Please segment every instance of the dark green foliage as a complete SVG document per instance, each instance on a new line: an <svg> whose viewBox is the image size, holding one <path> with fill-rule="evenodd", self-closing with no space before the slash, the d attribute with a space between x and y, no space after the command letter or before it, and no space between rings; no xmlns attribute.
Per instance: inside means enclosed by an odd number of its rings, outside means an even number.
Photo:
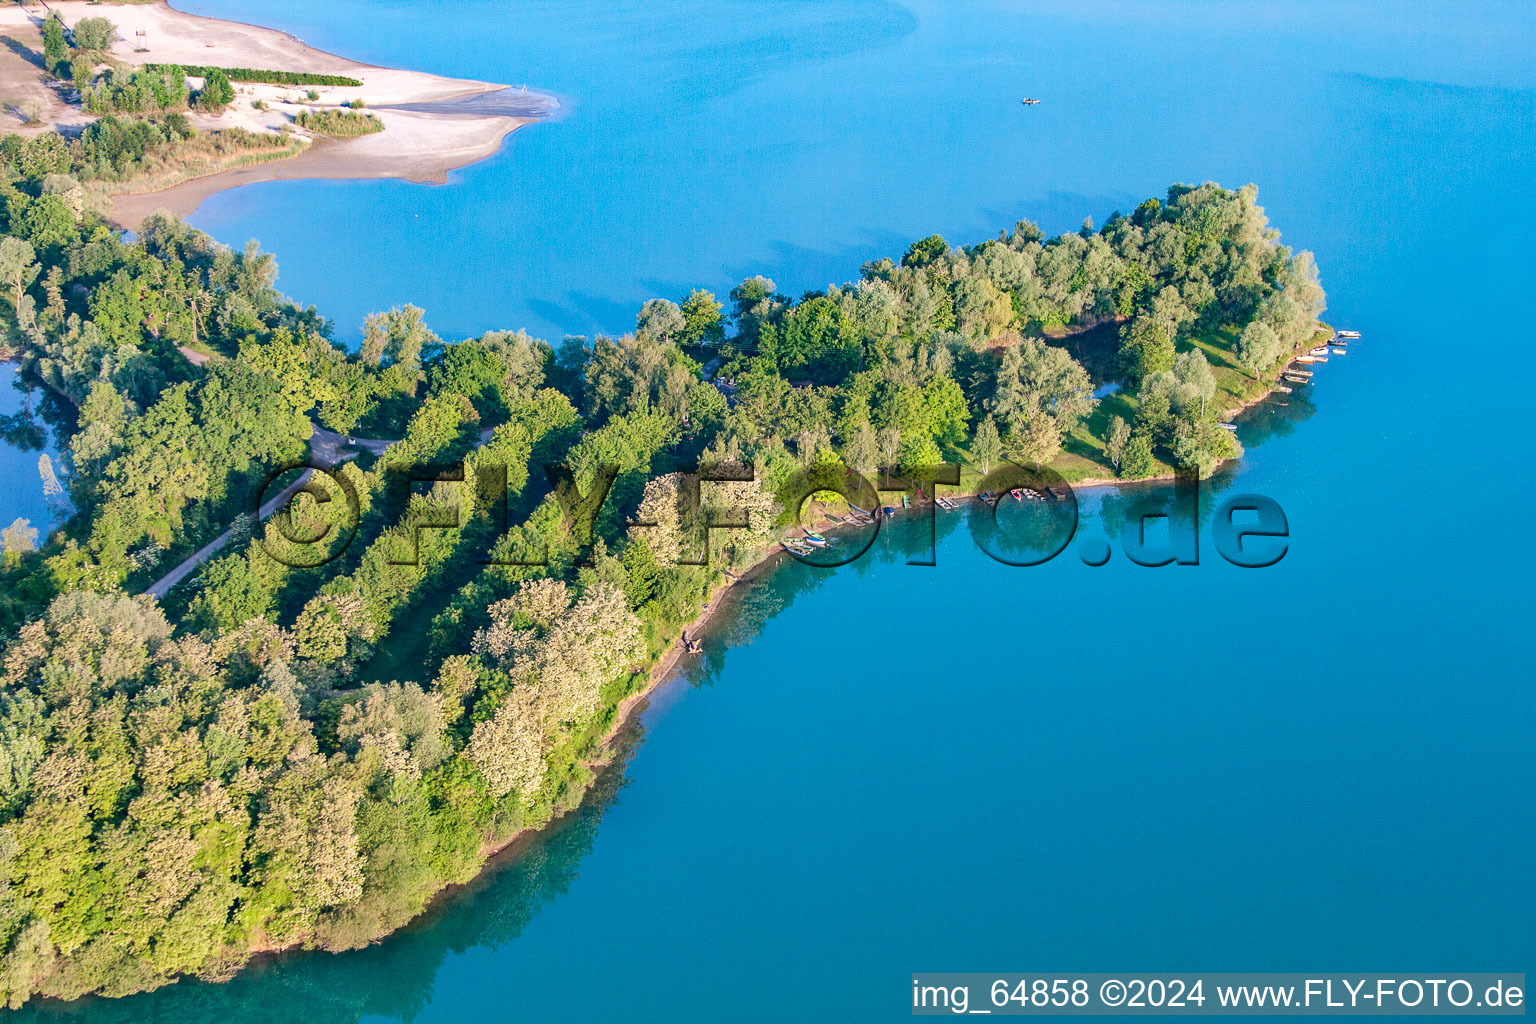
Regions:
<svg viewBox="0 0 1536 1024"><path fill-rule="evenodd" d="M146 64L144 68L152 70L177 69L187 75L206 78L215 73L221 73L228 81L285 85L308 85L361 87L362 82L356 79L343 76L298 72L203 66L186 66Z"/></svg>
<svg viewBox="0 0 1536 1024"><path fill-rule="evenodd" d="M103 79L83 90L83 99L86 109L95 114L121 113L153 113L186 109L189 96L185 70L175 65L130 69L113 68Z"/></svg>
<svg viewBox="0 0 1536 1024"><path fill-rule="evenodd" d="M199 110L212 113L219 113L235 99L235 92L228 77L220 69L210 69L201 88L196 95L195 102Z"/></svg>
<svg viewBox="0 0 1536 1024"><path fill-rule="evenodd" d="M64 25L55 13L49 16L44 23L42 32L44 49L44 65L50 73L57 74L68 58L69 52Z"/></svg>

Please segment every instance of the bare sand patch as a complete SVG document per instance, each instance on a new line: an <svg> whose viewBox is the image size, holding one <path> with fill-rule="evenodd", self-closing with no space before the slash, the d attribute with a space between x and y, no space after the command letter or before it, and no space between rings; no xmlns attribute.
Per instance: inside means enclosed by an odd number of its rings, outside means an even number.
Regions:
<svg viewBox="0 0 1536 1024"><path fill-rule="evenodd" d="M361 82L361 86L288 86L236 82L236 101L219 116L193 112L190 119L198 129L242 128L257 133L303 132L292 125L299 111L332 108L358 100L385 124L385 131L348 140L318 138L296 157L208 174L156 192L115 195L109 217L120 226L132 227L159 208L185 216L212 193L255 182L303 178L396 178L427 182L444 182L448 172L495 154L511 131L557 108L554 98L493 83L369 65L311 47L290 34L266 28L182 13L163 3L121 6L64 0L50 5L71 27L84 17L108 17L119 31L111 56L129 65L148 63L247 68L345 76ZM17 39L16 45L0 52L0 102L9 83L17 93L29 81L46 93L39 68L21 50L40 55L42 8L0 7L0 36ZM55 97L45 116L45 127L86 123L91 117ZM392 109L401 105L422 105L426 108Z"/></svg>

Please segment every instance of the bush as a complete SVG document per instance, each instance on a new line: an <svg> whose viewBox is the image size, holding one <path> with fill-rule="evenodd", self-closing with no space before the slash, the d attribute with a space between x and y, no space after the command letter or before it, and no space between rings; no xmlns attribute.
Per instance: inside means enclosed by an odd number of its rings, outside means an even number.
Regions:
<svg viewBox="0 0 1536 1024"><path fill-rule="evenodd" d="M196 104L199 109L211 113L220 113L235 99L234 88L223 72L217 69L211 69L205 78L203 88L197 93Z"/></svg>
<svg viewBox="0 0 1536 1024"><path fill-rule="evenodd" d="M105 17L82 18L76 25L73 31L75 47L79 50L84 51L99 52L109 50L117 35L115 24Z"/></svg>
<svg viewBox="0 0 1536 1024"><path fill-rule="evenodd" d="M309 131L337 137L354 137L383 131L384 125L375 115L334 109L330 110L300 112L294 116L294 123Z"/></svg>
<svg viewBox="0 0 1536 1024"><path fill-rule="evenodd" d="M83 94L84 105L91 113L151 113L185 108L189 97L185 69L172 65L147 66L129 71L115 69L102 81L86 89Z"/></svg>

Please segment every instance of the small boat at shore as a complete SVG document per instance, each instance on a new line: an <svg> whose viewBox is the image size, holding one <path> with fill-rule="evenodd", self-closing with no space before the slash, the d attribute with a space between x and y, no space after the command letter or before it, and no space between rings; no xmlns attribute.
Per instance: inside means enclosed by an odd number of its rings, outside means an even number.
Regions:
<svg viewBox="0 0 1536 1024"><path fill-rule="evenodd" d="M1050 495L1060 500L1064 500L1069 496L1065 490L1055 487L1049 487L1047 489Z"/></svg>
<svg viewBox="0 0 1536 1024"><path fill-rule="evenodd" d="M1341 356L1347 354L1347 349L1343 348L1335 347L1332 350L1332 354L1336 356Z"/></svg>
<svg viewBox="0 0 1536 1024"><path fill-rule="evenodd" d="M1352 330L1339 330L1335 332L1338 338L1349 339L1359 339L1361 336L1360 332Z"/></svg>
<svg viewBox="0 0 1536 1024"><path fill-rule="evenodd" d="M1295 375L1309 378L1313 376L1313 371L1303 370L1292 367L1288 367L1284 372Z"/></svg>
<svg viewBox="0 0 1536 1024"><path fill-rule="evenodd" d="M1024 492L1018 488L1010 489L1010 494L1015 500L1024 501Z"/></svg>
<svg viewBox="0 0 1536 1024"><path fill-rule="evenodd" d="M1329 347L1325 345L1315 347L1309 350L1309 354L1315 357L1322 356L1326 356L1329 352Z"/></svg>
<svg viewBox="0 0 1536 1024"><path fill-rule="evenodd" d="M1311 363L1315 361L1315 356L1307 355L1296 356L1294 361L1300 363Z"/></svg>
<svg viewBox="0 0 1536 1024"><path fill-rule="evenodd" d="M1306 379L1298 376L1287 374L1282 377L1290 383L1304 385L1310 382Z"/></svg>
<svg viewBox="0 0 1536 1024"><path fill-rule="evenodd" d="M1287 394L1293 393L1293 388L1281 385L1276 385L1274 389L1275 391Z"/></svg>
<svg viewBox="0 0 1536 1024"><path fill-rule="evenodd" d="M857 515L867 517L865 518L871 517L872 513L857 506L850 503L848 507L851 511Z"/></svg>
<svg viewBox="0 0 1536 1024"><path fill-rule="evenodd" d="M895 507L890 505L886 505L881 510L885 517L892 518L896 513Z"/></svg>
<svg viewBox="0 0 1536 1024"><path fill-rule="evenodd" d="M807 531L803 539L805 543L818 547L826 547L831 543L827 538L818 533Z"/></svg>
<svg viewBox="0 0 1536 1024"><path fill-rule="evenodd" d="M910 498L907 494L903 494L901 500L902 504L902 508L907 509L911 508L911 503Z"/></svg>
<svg viewBox="0 0 1536 1024"><path fill-rule="evenodd" d="M1232 423L1224 422L1218 424L1219 427L1225 430L1235 433L1238 429L1236 425Z"/></svg>

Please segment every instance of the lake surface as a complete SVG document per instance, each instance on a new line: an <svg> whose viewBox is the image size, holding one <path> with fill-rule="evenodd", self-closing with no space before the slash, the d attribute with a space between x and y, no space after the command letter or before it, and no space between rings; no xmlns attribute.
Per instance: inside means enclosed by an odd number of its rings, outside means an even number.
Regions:
<svg viewBox="0 0 1536 1024"><path fill-rule="evenodd" d="M62 469L52 430L37 407L48 398L40 389L17 386L20 376L16 363L0 363L0 460L0 479L6 484L0 494L0 527L9 525L17 518L24 518L38 531L37 544L42 546L50 529L68 517L68 503L61 495L51 501L45 493L39 462L40 456L47 455L57 477Z"/></svg>
<svg viewBox="0 0 1536 1024"><path fill-rule="evenodd" d="M974 242L1024 216L1061 231L1184 181L1254 182L1289 243L1316 251L1335 321L1366 336L1319 371L1315 387L1244 421L1250 456L1216 488L1269 495L1285 508L1293 538L1284 561L1264 571L1228 566L1203 536L1201 565L1140 569L1116 546L1107 567L1087 568L1078 551L1114 533L1117 495L1088 495L1077 541L1048 566L1013 569L983 555L957 517L944 519L935 568L904 564L926 545L919 522L900 523L859 563L833 572L790 566L741 591L706 640L706 654L654 698L594 801L404 933L356 954L298 954L264 962L223 987L190 981L147 996L22 1012L93 1021L885 1021L906 1017L913 970L1525 970L1536 955L1536 707L1529 639L1536 551L1525 520L1536 497L1522 389L1536 368L1536 335L1521 299L1536 273L1536 21L1528 5L1242 4L1005 3L1000 0L550 3L215 0L186 9L269 24L360 60L547 88L567 100L565 117L518 132L500 155L435 188L398 183L273 182L215 196L192 220L232 245L256 236L279 257L285 291L335 317L348 338L367 311L414 300L445 337L525 325L545 335L626 328L641 300L764 273L792 292L854 277L860 263L933 231Z"/></svg>

